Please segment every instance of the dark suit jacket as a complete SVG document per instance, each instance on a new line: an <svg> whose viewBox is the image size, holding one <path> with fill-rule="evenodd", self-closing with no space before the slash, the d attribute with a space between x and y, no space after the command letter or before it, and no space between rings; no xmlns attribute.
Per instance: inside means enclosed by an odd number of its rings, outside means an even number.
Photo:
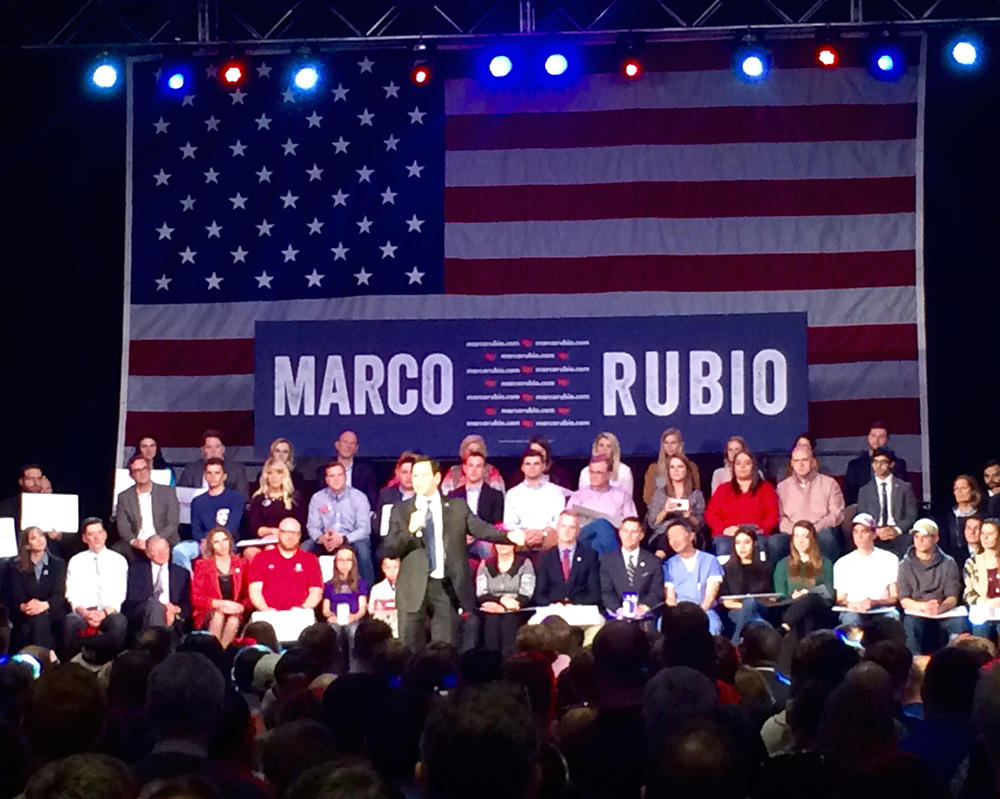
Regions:
<svg viewBox="0 0 1000 799"><path fill-rule="evenodd" d="M600 556L600 575L601 595L604 608L609 612L616 612L622 606L622 594L631 590L638 594L638 602L651 608L664 602L664 584L661 560L654 554L639 548L634 579L634 587L630 588L628 584L623 554L620 548Z"/></svg>
<svg viewBox="0 0 1000 799"><path fill-rule="evenodd" d="M504 509L504 496L500 491L488 485L484 482L481 489L476 515L481 519L491 524L495 524L503 521ZM452 498L466 499L466 488L462 486L451 493L447 497Z"/></svg>
<svg viewBox="0 0 1000 799"><path fill-rule="evenodd" d="M153 523L158 535L167 539L172 547L179 542L178 528L179 520L179 506L175 488L152 483L152 503ZM117 500L116 523L120 539L127 544L138 536L142 523L137 490L134 485L119 494Z"/></svg>
<svg viewBox="0 0 1000 799"><path fill-rule="evenodd" d="M226 460L226 487L238 491L246 501L249 497L249 486L245 465L234 460ZM201 487L203 483L204 459L198 459L187 464L176 484L183 487Z"/></svg>
<svg viewBox="0 0 1000 799"><path fill-rule="evenodd" d="M981 507L985 518L1000 518L1000 494L993 496L984 496Z"/></svg>
<svg viewBox="0 0 1000 799"><path fill-rule="evenodd" d="M131 628L140 629L144 620L146 605L153 595L152 569L149 560L142 558L129 567L128 575L126 597L121 610L128 618ZM186 569L170 562L169 567L169 601L181 608L181 619L186 623L191 619L191 593L190 576Z"/></svg>
<svg viewBox="0 0 1000 799"><path fill-rule="evenodd" d="M892 480L892 485L890 502L893 517L897 526L904 534L909 532L918 516L918 508L914 493L910 484L894 476ZM873 477L870 482L862 487L858 496L857 513L869 513L878 523L881 505L876 481Z"/></svg>
<svg viewBox="0 0 1000 799"><path fill-rule="evenodd" d="M568 583L563 577L558 546L541 553L536 564L536 587L535 602L541 606L557 602L568 602L574 604L595 605L601 602L600 569L597 553L581 541L577 541Z"/></svg>
<svg viewBox="0 0 1000 799"><path fill-rule="evenodd" d="M873 474L871 466L871 457L867 451L848 462L843 485L843 492L846 504L850 505L858 502L859 492L861 488L873 479ZM905 459L897 456L893 469L894 476L908 483L908 473Z"/></svg>
<svg viewBox="0 0 1000 799"><path fill-rule="evenodd" d="M506 533L500 531L473 514L464 500L442 498L442 510L445 577L450 583L461 608L471 610L476 607L473 580L469 566L466 539L467 534L479 539L502 543L507 541ZM388 532L383 545L383 556L402 558L396 586L397 608L401 614L419 609L424 601L429 573L429 563L423 538L409 532L409 519L416 506L416 496L392 507Z"/></svg>
<svg viewBox="0 0 1000 799"><path fill-rule="evenodd" d="M22 616L19 610L19 605L31 599L36 599L48 602L50 606L49 615L54 622L65 617L67 607L65 598L66 562L50 553L48 565L43 571L40 579L36 580L33 569L26 573L18 571L16 558L9 561L3 581L6 585L6 596L12 616L16 620Z"/></svg>

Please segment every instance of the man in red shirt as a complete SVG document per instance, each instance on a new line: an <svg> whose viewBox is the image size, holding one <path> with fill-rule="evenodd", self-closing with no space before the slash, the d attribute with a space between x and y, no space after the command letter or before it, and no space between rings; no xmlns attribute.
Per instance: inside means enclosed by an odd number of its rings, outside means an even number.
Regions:
<svg viewBox="0 0 1000 799"><path fill-rule="evenodd" d="M252 561L249 571L248 596L257 611L284 610L295 608L315 609L322 599L323 583L318 557L299 548L302 532L301 523L293 517L286 517L278 523L278 547L265 550Z"/></svg>

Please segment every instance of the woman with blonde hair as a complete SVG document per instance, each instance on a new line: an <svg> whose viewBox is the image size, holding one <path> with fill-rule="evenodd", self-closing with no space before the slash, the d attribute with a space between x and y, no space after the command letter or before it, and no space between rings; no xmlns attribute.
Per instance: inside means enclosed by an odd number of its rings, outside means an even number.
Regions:
<svg viewBox="0 0 1000 799"><path fill-rule="evenodd" d="M268 460L274 459L284 461L288 466L293 484L296 488L301 488L303 484L304 478L300 471L296 468L295 461L294 448L290 440L284 437L280 437L273 440L269 447L269 451Z"/></svg>
<svg viewBox="0 0 1000 799"><path fill-rule="evenodd" d="M193 622L196 629L205 629L218 639L225 649L236 636L249 605L247 592L248 582L247 560L234 553L234 542L231 534L224 527L216 527L209 531L202 542L202 557L193 562L193 572L191 585Z"/></svg>
<svg viewBox="0 0 1000 799"><path fill-rule="evenodd" d="M621 459L621 449L619 441L613 433L605 431L598 434L592 446L592 456L601 455L608 459L611 477L610 484L622 489L632 499L634 491L634 481L632 471ZM585 466L581 471L577 487L581 488L590 487L589 466Z"/></svg>
<svg viewBox="0 0 1000 799"><path fill-rule="evenodd" d="M279 521L290 515L299 520L304 529L306 522L306 506L299 492L294 487L288 463L280 458L269 458L262 468L260 476L260 486L251 498L248 518L250 535L257 538L277 537ZM260 549L253 547L247 549L246 556L251 559Z"/></svg>
<svg viewBox="0 0 1000 799"><path fill-rule="evenodd" d="M669 481L668 462L671 457L677 456L683 458L686 462L693 489L701 489L700 474L697 465L684 454L684 440L681 431L677 428L670 428L662 432L657 460L649 465L645 473L643 488L643 500L648 506L658 485L664 485Z"/></svg>

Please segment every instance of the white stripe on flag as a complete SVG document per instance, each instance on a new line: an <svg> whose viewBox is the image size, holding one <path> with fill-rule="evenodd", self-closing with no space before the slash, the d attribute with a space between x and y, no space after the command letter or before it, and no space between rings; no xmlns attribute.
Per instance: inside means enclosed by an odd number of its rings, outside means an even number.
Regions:
<svg viewBox="0 0 1000 799"><path fill-rule="evenodd" d="M860 177L909 177L915 174L915 144L912 140L780 143L745 143L710 145L637 145L612 148L530 148L513 150L451 151L446 154L446 186L555 185L622 183L642 181L692 181L855 178Z"/></svg>
<svg viewBox="0 0 1000 799"><path fill-rule="evenodd" d="M814 401L883 398L911 398L919 396L919 378L917 361L859 362L836 364L816 364L808 366L809 378L809 398Z"/></svg>
<svg viewBox="0 0 1000 799"><path fill-rule="evenodd" d="M809 326L834 326L860 324L914 324L917 316L913 286L805 291L729 292L613 292L598 294L465 296L439 295L364 297L289 301L171 305L132 305L132 339L253 338L256 320L289 321L329 320L535 318L734 314L807 311Z"/></svg>
<svg viewBox="0 0 1000 799"><path fill-rule="evenodd" d="M839 216L691 219L627 219L564 221L533 221L445 224L445 258L484 259L512 259L536 257L570 257L673 254L695 255L786 253L863 252L913 249L915 233L915 215L910 213Z"/></svg>
<svg viewBox="0 0 1000 799"><path fill-rule="evenodd" d="M873 81L866 69L846 68L838 70L834 80L822 69L800 69L774 69L766 81L754 83L738 81L730 70L686 72L648 72L641 80L623 87L620 76L606 74L581 76L573 92L561 88L545 90L507 90L500 92L476 79L448 80L445 85L445 108L448 115L478 114L549 113L646 108L696 108L829 105L884 105L916 102L917 70L910 70L896 82Z"/></svg>
<svg viewBox="0 0 1000 799"><path fill-rule="evenodd" d="M254 377L250 374L233 374L209 376L128 376L129 411L220 411L253 410L254 394Z"/></svg>

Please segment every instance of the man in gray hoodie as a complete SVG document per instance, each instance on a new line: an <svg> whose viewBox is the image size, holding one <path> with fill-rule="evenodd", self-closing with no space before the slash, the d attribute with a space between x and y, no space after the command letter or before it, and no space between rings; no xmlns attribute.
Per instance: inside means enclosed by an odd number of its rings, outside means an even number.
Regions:
<svg viewBox="0 0 1000 799"><path fill-rule="evenodd" d="M963 583L956 561L938 547L938 525L932 519L922 518L915 522L911 530L913 542L899 566L897 585L900 604L905 612L904 625L908 647L915 656L931 652L945 644L950 636L967 631L967 617L952 615L959 603L963 588Z"/></svg>

